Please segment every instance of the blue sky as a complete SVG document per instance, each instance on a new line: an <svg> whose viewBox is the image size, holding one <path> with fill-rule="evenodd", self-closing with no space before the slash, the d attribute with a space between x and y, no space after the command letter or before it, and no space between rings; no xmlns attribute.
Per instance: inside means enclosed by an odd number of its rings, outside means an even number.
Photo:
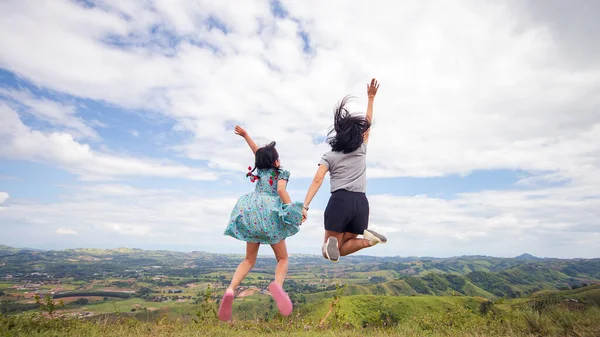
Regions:
<svg viewBox="0 0 600 337"><path fill-rule="evenodd" d="M329 148L323 141L332 122L332 106L346 94L355 96L350 108L363 114L366 104L365 84L374 76L382 83L375 104L375 117L368 155L368 193L371 204L371 227L386 234L391 241L360 254L414 256L490 255L511 257L526 252L541 256L566 257L597 257L600 247L600 120L599 105L600 67L593 45L589 27L598 23L586 14L594 4L579 4L566 14L559 2L539 9L533 1L498 5L479 3L418 4L251 1L233 4L210 1L59 1L41 4L7 1L0 3L0 215L1 244L52 249L80 247L130 247L241 253L245 245L222 235L236 198L254 188L243 176L253 157L242 139L232 134L235 123L243 125L260 144L276 140L283 165L291 171L289 190L293 200L302 201L321 155ZM300 233L287 241L290 253L319 253L323 234L322 213L327 201L329 186L326 182L311 206L311 212ZM375 26L368 17L378 18Z"/></svg>

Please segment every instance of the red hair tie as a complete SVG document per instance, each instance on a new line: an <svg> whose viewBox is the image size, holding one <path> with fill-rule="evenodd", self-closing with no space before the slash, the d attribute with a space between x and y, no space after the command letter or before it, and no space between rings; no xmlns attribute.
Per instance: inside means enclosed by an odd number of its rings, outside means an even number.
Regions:
<svg viewBox="0 0 600 337"><path fill-rule="evenodd" d="M248 168L249 172L246 175L246 177L250 177L250 181L253 183L260 178L259 177L258 175L253 175L252 172L252 168L250 165Z"/></svg>

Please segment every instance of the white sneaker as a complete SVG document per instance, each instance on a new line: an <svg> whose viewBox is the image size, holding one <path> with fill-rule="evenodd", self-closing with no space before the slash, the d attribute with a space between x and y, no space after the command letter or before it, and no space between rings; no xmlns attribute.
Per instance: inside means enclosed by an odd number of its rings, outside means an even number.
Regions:
<svg viewBox="0 0 600 337"><path fill-rule="evenodd" d="M337 238L332 236L327 239L322 248L322 253L325 258L334 262L336 262L339 260L340 254L338 246L338 242Z"/></svg>
<svg viewBox="0 0 600 337"><path fill-rule="evenodd" d="M379 243L385 243L387 242L387 238L381 234L378 233L374 231L367 229L365 229L363 233L363 237L368 240L369 240L371 246L373 246Z"/></svg>

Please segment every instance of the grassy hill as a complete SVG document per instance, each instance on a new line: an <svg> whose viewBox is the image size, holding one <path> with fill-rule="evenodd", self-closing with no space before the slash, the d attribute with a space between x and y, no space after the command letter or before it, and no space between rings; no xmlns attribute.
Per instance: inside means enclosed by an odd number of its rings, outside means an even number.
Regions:
<svg viewBox="0 0 600 337"><path fill-rule="evenodd" d="M478 296L491 299L525 296L543 290L555 290L571 288L600 281L600 259L542 259L526 254L513 258L500 258L484 256L465 256L449 258L388 257L354 256L347 257L334 265L320 257L308 255L295 255L290 257L289 280L285 286L288 291L305 294L308 298L317 300L332 292L336 284L348 284L347 293L357 295L401 295ZM66 280L77 290L88 290L85 285L93 280L118 287L125 287L126 279L132 290L148 287L184 286L189 283L215 283L222 286L229 279L242 256L192 252L149 251L138 249L121 248L109 250L95 249L71 249L59 251L33 251L0 246L0 276L11 276L15 282L39 282L50 278ZM244 284L264 288L274 273L275 261L272 257L259 257L255 268Z"/></svg>
<svg viewBox="0 0 600 337"><path fill-rule="evenodd" d="M149 321L134 320L131 315L110 315L87 319L47 319L35 314L0 316L0 335L5 336L170 336L228 336L232 337L279 336L326 336L369 337L392 336L594 336L600 335L600 309L597 302L600 286L595 285L567 291L542 291L528 298L492 302L478 297L403 296L343 295L338 291L336 296L321 300L294 311L292 316L285 318L276 314L246 319L235 318L233 323L216 322L213 308L199 306L204 312L193 317L179 315L170 320L159 314ZM244 301L236 300L234 312L242 310ZM540 299L556 298L560 300L544 302L544 306L539 306ZM584 302L571 305L573 298L580 298Z"/></svg>
<svg viewBox="0 0 600 337"><path fill-rule="evenodd" d="M163 314L171 316L192 315L203 301L203 293L207 287L212 286L211 300L219 300L242 256L214 254L203 252L189 252L151 251L123 248L109 250L95 249L73 249L57 251L33 251L1 246L0 251L0 275L5 281L0 284L0 312L16 312L38 308L31 295L51 293L55 299L64 298L67 313L88 311L98 315L119 312L139 312L138 305L148 319ZM311 306L316 313L320 304L327 303L336 295L336 285L346 285L344 298L339 304L348 307L369 307L360 303L361 299L377 299L390 314L412 300L406 298L439 298L418 301L431 301L431 312L437 312L441 304L450 299L457 303L475 298L491 300L525 298L533 294L537 296L553 291L578 288L585 284L600 283L600 259L542 259L525 254L514 258L501 258L482 256L467 256L443 258L349 256L334 264L320 257L309 255L295 255L290 257L289 276L284 286L299 308ZM269 295L257 294L236 301L240 320L274 317L276 310ZM265 289L274 276L275 258L262 256L258 258L255 268L244 281L243 286ZM346 312L353 324L358 324L362 313L355 314ZM591 301L599 296L593 289L586 292L586 301ZM177 294L168 291L177 290Z"/></svg>
<svg viewBox="0 0 600 337"><path fill-rule="evenodd" d="M390 325L426 314L438 315L449 311L466 309L475 316L484 299L471 297L431 296L417 296L411 297L399 296L354 295L352 296L343 296L332 306L330 299L320 301L303 309L305 319L317 321L337 315L339 320L357 327L362 327L382 325L384 322Z"/></svg>
<svg viewBox="0 0 600 337"><path fill-rule="evenodd" d="M568 289L599 280L600 260L573 261L569 262L563 261L536 261L511 267L497 272L478 270L464 274L433 272L402 278L416 293L430 295L453 295L479 296L491 299L502 297L514 298L530 294L546 289Z"/></svg>
<svg viewBox="0 0 600 337"><path fill-rule="evenodd" d="M532 295L532 299L557 298L561 300L568 300L573 299L578 301L584 304L594 305L600 307L600 284L592 285L570 290L560 291L543 291L536 293Z"/></svg>

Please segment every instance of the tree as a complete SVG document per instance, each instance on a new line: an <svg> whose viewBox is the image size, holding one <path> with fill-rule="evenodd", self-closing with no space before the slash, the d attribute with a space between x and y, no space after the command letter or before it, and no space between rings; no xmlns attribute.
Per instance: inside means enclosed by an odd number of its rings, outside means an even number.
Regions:
<svg viewBox="0 0 600 337"><path fill-rule="evenodd" d="M49 294L46 294L43 299L38 295L35 296L36 304L38 304L43 312L47 312L52 318L57 308L64 306L64 305L61 299L58 304L54 303L53 299L52 298Z"/></svg>
<svg viewBox="0 0 600 337"><path fill-rule="evenodd" d="M153 291L153 290L149 288L145 287L141 287L137 292L138 296L143 297L141 298L147 297L154 292Z"/></svg>
<svg viewBox="0 0 600 337"><path fill-rule="evenodd" d="M370 283L375 283L373 284L385 282L386 280L386 278L384 277L378 276L374 276L370 278Z"/></svg>
<svg viewBox="0 0 600 337"><path fill-rule="evenodd" d="M85 298L81 298L77 299L77 300L73 302L78 305L87 305L89 303L89 299Z"/></svg>
<svg viewBox="0 0 600 337"><path fill-rule="evenodd" d="M197 303L200 302L200 309L196 313L197 319L193 320L198 323L203 323L207 321L215 321L217 318L217 308L218 304L214 302L212 298L213 296L213 291L209 285L204 293L199 293L197 294L203 296L195 302Z"/></svg>

